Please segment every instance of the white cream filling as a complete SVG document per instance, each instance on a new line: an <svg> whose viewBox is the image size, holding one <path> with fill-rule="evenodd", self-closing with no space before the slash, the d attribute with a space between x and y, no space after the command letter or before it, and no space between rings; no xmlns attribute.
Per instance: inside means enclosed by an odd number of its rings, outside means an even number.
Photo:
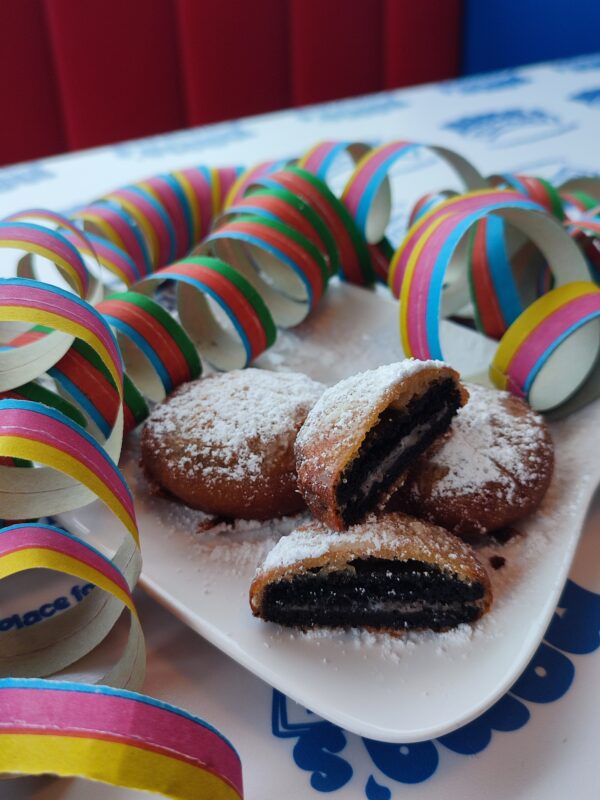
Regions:
<svg viewBox="0 0 600 800"><path fill-rule="evenodd" d="M349 501L353 502L364 497L368 496L373 486L382 482L386 474L393 465L398 457L407 450L416 445L433 425L440 421L447 412L447 408L443 408L436 415L417 426L399 442L379 464L376 470L370 473L356 489ZM360 458L360 454L356 457Z"/></svg>

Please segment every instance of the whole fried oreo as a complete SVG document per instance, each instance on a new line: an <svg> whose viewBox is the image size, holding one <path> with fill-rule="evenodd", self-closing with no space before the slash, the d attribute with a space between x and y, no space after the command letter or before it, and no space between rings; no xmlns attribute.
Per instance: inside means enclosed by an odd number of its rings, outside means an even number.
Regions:
<svg viewBox="0 0 600 800"><path fill-rule="evenodd" d="M264 519L298 512L305 506L297 487L293 446L297 433L310 409L325 387L302 374L270 371L250 368L206 377L184 385L155 408L147 421L142 434L142 463L147 476L162 489L192 507L220 517L232 518Z"/></svg>
<svg viewBox="0 0 600 800"><path fill-rule="evenodd" d="M470 547L438 526L399 513L385 515L377 519L373 516L343 532L335 532L317 520L307 523L278 542L258 569L250 589L250 603L253 614L265 620L306 629L316 627L360 627L397 634L410 629L426 628L438 631L476 620L489 609L492 599L489 578Z"/></svg>
<svg viewBox="0 0 600 800"><path fill-rule="evenodd" d="M388 507L403 510L441 525L460 535L482 534L513 524L536 509L544 496L552 476L554 459L551 435L542 417L534 413L524 401L508 393L468 384L469 401L457 414L448 435L423 456L412 469L407 480L390 502Z"/></svg>
<svg viewBox="0 0 600 800"><path fill-rule="evenodd" d="M447 430L456 411L469 397L455 371L440 362L408 359L402 362L387 365L349 377L325 391L308 416L298 436L295 447L299 486L308 506L315 516L336 530L342 530L364 518L408 469L417 457Z"/></svg>

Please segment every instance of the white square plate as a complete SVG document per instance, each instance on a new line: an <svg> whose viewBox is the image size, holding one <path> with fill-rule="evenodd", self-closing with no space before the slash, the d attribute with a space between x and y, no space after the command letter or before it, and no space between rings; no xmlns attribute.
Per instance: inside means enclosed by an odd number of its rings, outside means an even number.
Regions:
<svg viewBox="0 0 600 800"><path fill-rule="evenodd" d="M151 496L138 464L137 436L131 437L121 462L134 493L144 561L141 585L184 622L260 678L316 713L350 731L381 741L410 742L433 738L461 726L483 712L508 689L528 663L546 629L567 576L586 511L598 479L597 432L600 427L600 401L564 421L551 424L557 455L555 477L539 512L516 527L523 533L501 549L490 545L481 555L485 562L493 552L502 552L508 563L498 572L490 570L496 597L492 611L478 623L443 634L412 634L403 639L338 631L310 635L264 623L251 616L247 592L257 564L281 533L290 531L289 521L276 521L267 526L206 534L196 530L201 515L166 499ZM329 384L355 372L401 359L396 304L389 296L334 283L317 311L301 326L280 334L275 346L256 363L269 369L302 371ZM449 362L467 375L481 371L487 364L494 345L480 335L450 323L443 323L443 340ZM118 523L99 502L61 517L60 522L100 547L109 549L122 534Z"/></svg>

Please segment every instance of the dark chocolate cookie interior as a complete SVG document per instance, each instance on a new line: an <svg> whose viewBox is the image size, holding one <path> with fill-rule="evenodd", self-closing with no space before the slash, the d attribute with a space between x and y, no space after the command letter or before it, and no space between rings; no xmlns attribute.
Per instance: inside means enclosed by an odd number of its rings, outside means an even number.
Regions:
<svg viewBox="0 0 600 800"><path fill-rule="evenodd" d="M415 398L402 410L388 408L381 414L377 423L367 434L355 459L346 467L336 491L336 499L345 524L349 526L361 520L376 504L382 493L389 489L402 472L439 436L447 430L460 405L461 399L460 394L453 380L449 378L436 382L422 395Z"/></svg>
<svg viewBox="0 0 600 800"><path fill-rule="evenodd" d="M415 560L397 561L371 557L352 561L344 570L334 571L318 568L299 574L291 579L277 581L267 586L263 595L261 615L264 619L282 624L307 628L315 626L344 627L369 627L374 629L403 630L419 628L441 630L474 620L481 616L485 591L481 583L463 581L456 575L424 562Z"/></svg>

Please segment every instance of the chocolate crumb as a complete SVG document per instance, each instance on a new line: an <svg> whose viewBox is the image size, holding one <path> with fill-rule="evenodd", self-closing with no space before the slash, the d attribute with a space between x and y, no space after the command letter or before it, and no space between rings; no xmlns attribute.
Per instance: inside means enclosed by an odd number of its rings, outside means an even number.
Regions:
<svg viewBox="0 0 600 800"><path fill-rule="evenodd" d="M196 526L196 533L203 533L213 528L217 525L228 522L225 518L221 516L210 516L205 519L199 521Z"/></svg>
<svg viewBox="0 0 600 800"><path fill-rule="evenodd" d="M494 555L489 558L490 564L494 570L498 570L505 566L506 560L503 556Z"/></svg>
<svg viewBox="0 0 600 800"><path fill-rule="evenodd" d="M493 532L492 537L494 540L500 544L505 544L512 539L518 536L523 536L522 532L512 527L506 527L497 530Z"/></svg>

